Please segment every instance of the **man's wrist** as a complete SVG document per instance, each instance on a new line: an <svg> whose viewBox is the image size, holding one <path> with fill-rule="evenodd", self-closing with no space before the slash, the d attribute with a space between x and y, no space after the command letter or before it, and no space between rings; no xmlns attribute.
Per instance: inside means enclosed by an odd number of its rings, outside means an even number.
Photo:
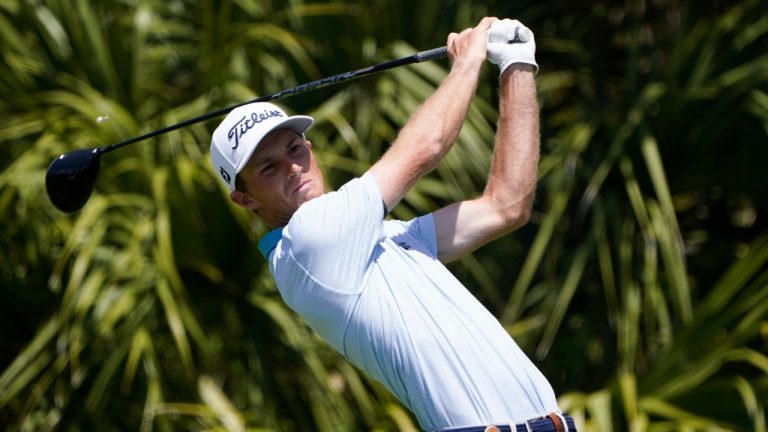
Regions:
<svg viewBox="0 0 768 432"><path fill-rule="evenodd" d="M451 68L451 72L456 71L464 74L471 73L475 73L479 74L485 60L486 59L478 57L477 59L471 58L461 58L452 63Z"/></svg>
<svg viewBox="0 0 768 432"><path fill-rule="evenodd" d="M501 75L502 80L510 79L513 75L522 74L529 74L534 78L537 70L537 68L531 64L523 63L513 63L508 66L504 70Z"/></svg>

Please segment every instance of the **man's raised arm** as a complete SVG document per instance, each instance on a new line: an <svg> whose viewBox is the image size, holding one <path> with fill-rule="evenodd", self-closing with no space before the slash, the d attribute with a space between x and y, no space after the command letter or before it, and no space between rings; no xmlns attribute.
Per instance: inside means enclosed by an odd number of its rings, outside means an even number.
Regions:
<svg viewBox="0 0 768 432"><path fill-rule="evenodd" d="M376 179L386 208L390 211L395 206L415 183L419 179L433 169L454 143L464 122L478 83L480 70L486 58L488 30L496 18L485 17L476 27L465 30L459 34L451 33L447 39L448 53L452 63L450 72L437 89L409 119L388 151L370 170Z"/></svg>
<svg viewBox="0 0 768 432"><path fill-rule="evenodd" d="M490 30L490 38L507 42L516 38L528 40L523 43L489 43L488 48L489 60L499 65L501 70L499 95L500 105L495 147L490 174L485 190L479 198L452 204L434 213L437 234L438 254L441 261L448 262L457 259L490 241L527 223L531 212L536 187L539 152L539 111L534 77L538 67L535 61L535 42L532 33L517 21L503 20L495 22Z"/></svg>

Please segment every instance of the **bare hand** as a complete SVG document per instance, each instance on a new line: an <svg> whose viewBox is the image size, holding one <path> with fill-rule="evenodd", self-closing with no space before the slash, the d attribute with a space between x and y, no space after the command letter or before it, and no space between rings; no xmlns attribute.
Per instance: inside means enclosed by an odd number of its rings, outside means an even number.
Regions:
<svg viewBox="0 0 768 432"><path fill-rule="evenodd" d="M494 21L498 19L494 17L484 17L476 27L466 29L460 33L450 33L447 39L448 55L454 67L459 66L479 69L486 58L488 38L488 31Z"/></svg>

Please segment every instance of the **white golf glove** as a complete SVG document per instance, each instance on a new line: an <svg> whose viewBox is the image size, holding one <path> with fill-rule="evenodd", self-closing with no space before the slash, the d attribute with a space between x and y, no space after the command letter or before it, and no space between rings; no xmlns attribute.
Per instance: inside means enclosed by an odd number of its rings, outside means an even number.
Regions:
<svg viewBox="0 0 768 432"><path fill-rule="evenodd" d="M505 19L494 21L489 30L488 35L487 55L490 62L499 66L500 70L500 75L510 65L514 63L525 63L534 66L535 73L538 73L538 66L535 60L535 51L536 47L533 32L517 20Z"/></svg>

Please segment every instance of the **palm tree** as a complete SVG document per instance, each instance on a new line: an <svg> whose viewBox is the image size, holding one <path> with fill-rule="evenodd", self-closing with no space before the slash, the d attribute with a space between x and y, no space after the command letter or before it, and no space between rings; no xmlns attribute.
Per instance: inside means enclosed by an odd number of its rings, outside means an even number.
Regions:
<svg viewBox="0 0 768 432"><path fill-rule="evenodd" d="M759 167L739 153L765 154L765 110L753 101L764 99L766 84L765 30L757 1L723 6L629 3L626 7L593 2L590 15L567 11L554 18L544 18L538 37L544 72L552 61L554 72L541 78L546 155L542 159L541 222L514 283L510 284L503 316L513 334L541 359L549 376L561 377L556 387L566 391L561 400L590 430L610 430L620 425L632 430L695 429L718 426L765 431L764 401L767 357L761 349L760 322L766 320L765 219L755 217L764 207L765 182L758 188L735 180L759 175ZM725 212L725 220L707 216L702 211L710 206ZM576 354L573 366L563 366L563 360Z"/></svg>
<svg viewBox="0 0 768 432"><path fill-rule="evenodd" d="M206 167L205 144L209 135L205 125L197 125L105 159L96 192L86 208L74 218L57 213L45 200L41 181L47 160L72 148L95 147L139 132L177 121L221 105L255 97L253 89L276 88L297 84L297 76L318 76L306 50L312 42L299 34L305 16L355 13L355 5L288 5L279 10L252 2L146 2L134 7L121 2L24 4L4 12L4 42L9 49L2 111L9 117L4 149L13 161L3 172L8 234L17 236L3 252L11 285L44 293L45 298L30 306L39 308L25 328L34 328L43 316L38 332L7 367L1 378L3 415L21 428L82 427L172 428L171 413L196 413L190 422L221 422L233 428L246 422L279 428L287 417L300 424L334 424L337 417L352 417L337 400L304 396L328 392L333 380L323 378L328 362L304 329L275 300L276 293L263 268L248 241L254 235L246 216L231 211ZM236 413L221 387L231 389L248 410ZM285 382L298 382L307 393L284 390ZM29 265L36 275L29 276L15 262ZM35 214L34 224L21 222L24 214ZM41 304L57 304L43 315ZM16 316L27 316L24 310L14 310ZM13 347L21 349L23 338Z"/></svg>
<svg viewBox="0 0 768 432"><path fill-rule="evenodd" d="M762 328L768 314L768 251L763 178L757 165L764 160L768 112L765 21L758 0L722 5L589 2L460 2L456 1L323 3L236 1L63 2L51 0L0 5L0 41L5 62L0 63L2 166L0 177L0 273L4 328L19 329L4 337L0 357L0 422L22 429L114 429L413 430L413 419L386 391L341 359L284 306L253 244L265 228L228 203L206 163L211 124L199 124L104 157L96 192L82 212L69 217L52 208L43 191L44 170L53 156L77 148L95 147L282 88L444 44L446 33L472 25L483 15L517 16L537 32L543 147L536 215L529 226L466 257L451 268L503 322L549 377L583 430L764 429L768 365ZM361 173L381 155L407 117L444 77L448 64L433 61L283 101L290 110L310 113L318 120L311 132L332 188ZM495 122L495 73L487 68L467 123L456 146L432 175L420 182L394 213L405 219L479 192L485 180Z"/></svg>

